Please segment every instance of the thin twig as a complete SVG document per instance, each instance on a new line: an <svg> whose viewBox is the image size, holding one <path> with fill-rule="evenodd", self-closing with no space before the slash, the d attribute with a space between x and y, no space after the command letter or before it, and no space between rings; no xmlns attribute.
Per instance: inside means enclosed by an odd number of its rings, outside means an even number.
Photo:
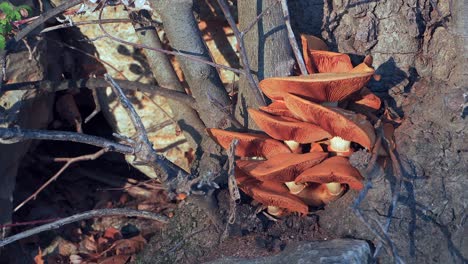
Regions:
<svg viewBox="0 0 468 264"><path fill-rule="evenodd" d="M108 87L108 83L102 78L86 78L88 79L66 80L59 82L47 81L49 80L30 82L7 84L3 85L3 91L20 90L28 90L37 89L42 91L53 92L71 89L86 88L93 89L105 87ZM122 80L115 80L116 83L128 90L141 91L153 95L158 95L179 101L195 108L195 102L194 98L184 93L165 88L155 85L145 84L137 82Z"/></svg>
<svg viewBox="0 0 468 264"><path fill-rule="evenodd" d="M96 60L96 61L108 66L118 73L123 79L128 80L128 78L124 75L122 71L119 70L114 66L110 63L88 52L78 48L72 45L59 41L55 40L56 39L48 38L46 37L47 40L50 41L57 43L59 45L64 46L68 48L83 54Z"/></svg>
<svg viewBox="0 0 468 264"><path fill-rule="evenodd" d="M403 174L400 162L395 152L393 147L394 143L393 135L390 134L391 138L384 137L385 147L389 155L392 162L392 169L396 180L395 184L394 193L393 192L391 203L389 207L387 216L387 220L383 229L385 233L389 230L391 223L392 217L397 206L399 196L400 196L401 185L403 177ZM377 258L380 252L382 244L377 244L374 254L374 258Z"/></svg>
<svg viewBox="0 0 468 264"><path fill-rule="evenodd" d="M120 43L132 46L138 48L151 50L167 54L172 55L184 57L195 61L207 64L216 68L220 68L222 69L229 70L238 74L242 74L245 72L237 69L224 65L205 60L197 56L191 55L187 53L183 53L182 51L171 51L148 46L146 45L130 42L113 36L103 27L102 23L98 23L99 26L105 37L111 39ZM103 12L105 6L99 11L99 21L101 21Z"/></svg>
<svg viewBox="0 0 468 264"><path fill-rule="evenodd" d="M22 226L30 225L34 225L48 223L55 221L60 220L60 218L53 218L49 219L45 219L30 221L20 222L12 223L8 224L0 225L0 229L15 227Z"/></svg>
<svg viewBox="0 0 468 264"><path fill-rule="evenodd" d="M138 138L137 141L145 145L150 146L151 150L154 151L152 148L152 143L150 142L146 132L146 130L141 119L136 111L126 97L123 91L119 85L108 73L104 75L106 81L110 84L113 89L114 93L118 96L122 105L129 115L134 127L135 127Z"/></svg>
<svg viewBox="0 0 468 264"><path fill-rule="evenodd" d="M265 100L259 87L251 72L250 65L246 51L244 40L243 36L239 30L233 18L226 0L218 0L218 4L219 4L236 38L239 45L241 60L246 78L259 106L265 106L266 104Z"/></svg>
<svg viewBox="0 0 468 264"><path fill-rule="evenodd" d="M60 29L72 27L77 26L87 25L98 24L100 20L87 20L89 21L84 21L74 22L71 26L70 23L57 25L48 27L40 31L41 34L44 33ZM135 20L129 19L103 19L101 23L105 24L114 23L131 23Z"/></svg>
<svg viewBox="0 0 468 264"><path fill-rule="evenodd" d="M372 178L373 173L372 173L378 154L378 148L380 148L382 143L383 133L381 124L376 129L377 131L377 140L374 148L376 150L373 155L366 170L366 173L368 177L367 182L364 189L359 193L358 197L353 204L352 208L354 213L363 224L379 239L378 246L384 245L386 250L388 254L393 256L395 262L399 263L403 263L402 258L398 255L396 247L393 242L388 235L388 227L382 227L380 223L376 219L370 218L379 226L380 232L374 229L372 225L366 219L363 213L359 207L361 202L364 200L367 195L368 191L372 188ZM395 204L393 208L393 202L390 210L392 214L396 204ZM387 217L391 218L393 216L389 214ZM373 257L377 257L375 253ZM392 196L392 203L394 199Z"/></svg>
<svg viewBox="0 0 468 264"><path fill-rule="evenodd" d="M295 37L291 25L290 21L290 17L287 2L287 0L281 0L283 15L287 30L288 34L288 38L297 62L302 75L306 76L308 74L305 63Z"/></svg>
<svg viewBox="0 0 468 264"><path fill-rule="evenodd" d="M142 164L153 167L161 172L159 176L162 182L169 185L173 184L178 185L182 181L184 185L189 179L189 174L163 156L157 154L148 138L146 130L141 120L136 111L125 95L123 91L119 85L109 74L105 74L105 79L111 86L114 92L119 98L121 103L128 114L136 130L137 136L136 144L138 146L135 152L135 156L141 160ZM170 189L169 192L174 192L177 188L177 186L170 186L174 189Z"/></svg>
<svg viewBox="0 0 468 264"><path fill-rule="evenodd" d="M48 185L54 181L72 164L76 162L88 160L94 160L98 158L108 151L107 149L102 149L97 152L92 154L84 155L78 157L68 158L58 158L54 159L55 161L60 162L66 162L66 164L53 176L48 180L31 195L17 206L14 210L14 212L18 211L18 210L31 200L35 199L40 192L45 189Z"/></svg>
<svg viewBox="0 0 468 264"><path fill-rule="evenodd" d="M63 131L58 131L38 130L30 129L8 128L0 128L0 144L10 144L22 141L29 140L42 140L63 141L67 141L81 143L95 146L108 149L109 151L118 152L124 154L134 154L134 147L128 145L122 144L100 137L73 132Z"/></svg>
<svg viewBox="0 0 468 264"><path fill-rule="evenodd" d="M16 35L14 39L17 42L23 38L31 32L36 28L47 21L49 19L61 13L66 10L83 2L85 0L70 0L68 1L64 1L64 3L60 5L55 8L48 11L40 16L30 24L27 26Z"/></svg>
<svg viewBox="0 0 468 264"><path fill-rule="evenodd" d="M83 220L99 217L115 216L138 217L149 219L157 221L164 223L168 223L169 219L165 216L151 212L124 208L117 208L115 209L103 209L93 210L78 214L67 217L60 220L37 227L31 229L6 238L0 241L0 248L4 246L19 240L45 231L52 230L59 228L67 224Z"/></svg>
<svg viewBox="0 0 468 264"><path fill-rule="evenodd" d="M228 237L228 226L234 224L235 220L236 212L236 203L240 198L240 194L235 177L235 154L236 148L239 143L239 139L233 139L230 145L228 152L227 151L229 165L228 176L228 187L230 195L230 208L228 217L228 221L226 222L224 231L221 237L221 241Z"/></svg>

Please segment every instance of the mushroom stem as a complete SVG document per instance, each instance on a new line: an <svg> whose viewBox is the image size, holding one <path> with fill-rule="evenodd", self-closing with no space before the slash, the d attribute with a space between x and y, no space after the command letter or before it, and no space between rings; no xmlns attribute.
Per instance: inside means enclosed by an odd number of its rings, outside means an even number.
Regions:
<svg viewBox="0 0 468 264"><path fill-rule="evenodd" d="M293 140L287 140L283 142L290 148L293 153L301 153L300 144L300 143Z"/></svg>
<svg viewBox="0 0 468 264"><path fill-rule="evenodd" d="M277 216L282 216L280 215L284 212L283 211L280 207L274 206L267 206L267 211L270 215Z"/></svg>
<svg viewBox="0 0 468 264"><path fill-rule="evenodd" d="M351 142L344 139L338 136L336 136L331 139L330 140L329 151L331 151L336 152L338 156L346 156L346 155L350 150L350 144Z"/></svg>
<svg viewBox="0 0 468 264"><path fill-rule="evenodd" d="M294 194L298 194L299 193L306 187L305 184L301 183L296 184L294 181L290 181L292 182L285 182L286 185L290 191L290 193Z"/></svg>
<svg viewBox="0 0 468 264"><path fill-rule="evenodd" d="M340 195L341 194L343 190L341 184L338 182L332 182L325 184L327 188L331 195L336 196Z"/></svg>

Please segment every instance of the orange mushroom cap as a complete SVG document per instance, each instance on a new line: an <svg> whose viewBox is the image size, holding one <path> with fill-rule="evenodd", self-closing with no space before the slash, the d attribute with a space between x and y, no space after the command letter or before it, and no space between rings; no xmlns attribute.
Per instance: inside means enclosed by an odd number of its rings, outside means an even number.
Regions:
<svg viewBox="0 0 468 264"><path fill-rule="evenodd" d="M313 66L311 61L311 57L309 53L309 50L319 50L328 51L328 47L324 41L317 37L310 35L301 35L301 41L304 60L307 70L309 74L315 73L315 70Z"/></svg>
<svg viewBox="0 0 468 264"><path fill-rule="evenodd" d="M274 115L280 116L293 118L297 119L297 117L292 114L286 106L285 102L282 100L276 100L267 106L260 107L259 109L264 112Z"/></svg>
<svg viewBox="0 0 468 264"><path fill-rule="evenodd" d="M225 149L228 149L233 139L238 139L239 143L236 148L236 155L243 157L261 157L268 158L275 155L283 153L292 153L289 147L281 142L273 139L265 135L234 132L212 128L206 130L215 141L217 143Z"/></svg>
<svg viewBox="0 0 468 264"><path fill-rule="evenodd" d="M339 73L348 72L354 68L351 62L350 57L346 54L334 52L317 50L308 50L310 61L312 67L316 73Z"/></svg>
<svg viewBox="0 0 468 264"><path fill-rule="evenodd" d="M359 90L369 81L372 76L372 73L366 72L348 72L346 73L323 73L313 74L306 76L275 77L262 80L259 85L265 95L274 100L284 100L284 97L289 93L295 94L318 103L325 102L334 102L343 100L355 92Z"/></svg>
<svg viewBox="0 0 468 264"><path fill-rule="evenodd" d="M375 135L373 126L370 123L364 116L343 109L326 107L309 101L292 94L288 94L285 98L285 102L289 110L299 117L303 120L316 124L328 132L333 136L338 136L346 140L358 143L367 149L371 149L375 141Z"/></svg>
<svg viewBox="0 0 468 264"><path fill-rule="evenodd" d="M305 215L308 211L308 206L297 197L289 193L289 190L283 183L267 181L268 182L263 182L249 176L236 167L235 172L237 182L240 189L250 196L255 200L265 205L270 206L276 206L285 209L290 212L298 212Z"/></svg>
<svg viewBox="0 0 468 264"><path fill-rule="evenodd" d="M271 115L251 108L248 111L251 117L262 130L275 139L284 140L293 140L300 143L310 143L328 138L331 136L328 132L318 126L317 125L291 118Z"/></svg>
<svg viewBox="0 0 468 264"><path fill-rule="evenodd" d="M307 169L318 164L327 158L328 154L324 152L310 152L312 153L300 154L278 154L265 161L255 160L238 160L236 163L241 170L259 180L264 181L287 182L294 181L297 176Z"/></svg>
<svg viewBox="0 0 468 264"><path fill-rule="evenodd" d="M347 158L342 157L338 156L333 157L329 158L317 165L306 170L298 176L295 180L296 183L313 182L325 184L325 183L336 182L349 185L349 188L359 190L363 188L363 178L357 169L352 166Z"/></svg>
<svg viewBox="0 0 468 264"><path fill-rule="evenodd" d="M357 100L353 102L351 107L354 108L354 107L367 109L372 110L376 110L380 109L381 103L381 102L380 98L371 92L368 88L364 87L361 91L359 97L360 99Z"/></svg>

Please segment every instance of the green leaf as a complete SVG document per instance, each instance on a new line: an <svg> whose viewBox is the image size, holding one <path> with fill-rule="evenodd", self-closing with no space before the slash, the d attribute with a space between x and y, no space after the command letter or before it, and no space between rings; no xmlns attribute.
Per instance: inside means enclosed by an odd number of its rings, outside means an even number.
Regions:
<svg viewBox="0 0 468 264"><path fill-rule="evenodd" d="M0 35L0 50L4 50L6 46L6 41L5 37Z"/></svg>
<svg viewBox="0 0 468 264"><path fill-rule="evenodd" d="M16 21L21 20L22 17L20 12L18 11L20 10L16 10L13 12L13 16L12 21Z"/></svg>
<svg viewBox="0 0 468 264"><path fill-rule="evenodd" d="M1 9L4 13L8 15L14 11L13 7L14 6L7 2L4 2L0 3L0 11Z"/></svg>

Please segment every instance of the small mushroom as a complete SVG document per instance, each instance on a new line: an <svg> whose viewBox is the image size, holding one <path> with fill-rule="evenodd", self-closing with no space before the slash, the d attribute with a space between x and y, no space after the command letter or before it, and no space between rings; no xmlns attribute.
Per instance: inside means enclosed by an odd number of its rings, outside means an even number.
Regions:
<svg viewBox="0 0 468 264"><path fill-rule="evenodd" d="M300 143L310 143L331 137L331 135L326 131L317 125L291 118L288 117L276 116L253 109L248 109L250 116L261 129L271 137L279 140L292 141Z"/></svg>
<svg viewBox="0 0 468 264"><path fill-rule="evenodd" d="M295 180L296 183L301 183L312 182L324 184L336 183L326 187L334 194L338 193L336 186L338 182L340 185L347 184L351 189L360 190L363 188L363 178L357 169L350 164L348 159L343 157L336 156L327 159L321 163L317 165L306 170L298 176Z"/></svg>
<svg viewBox="0 0 468 264"><path fill-rule="evenodd" d="M234 132L218 129L212 128L206 130L215 141L217 143L225 149L228 149L233 139L238 139L239 143L236 148L236 155L243 157L262 157L267 158L283 153L291 153L290 148L281 142L271 138L265 135Z"/></svg>
<svg viewBox="0 0 468 264"><path fill-rule="evenodd" d="M255 178L262 181L272 181L285 183L286 182L294 181L297 176L307 169L318 164L328 157L328 154L324 152L310 152L312 153L300 154L291 153L287 154L279 154L274 156L267 160L262 161L256 160L239 160L235 163L242 171Z"/></svg>
<svg viewBox="0 0 468 264"><path fill-rule="evenodd" d="M310 182L312 183L308 183L302 191L296 194L303 202L310 206L316 207L320 207L333 201L338 199L344 190L339 183L334 183L324 184L316 183Z"/></svg>
<svg viewBox="0 0 468 264"><path fill-rule="evenodd" d="M263 182L249 176L237 167L235 173L237 182L240 189L255 200L268 207L268 212L275 216L281 215L284 211L289 212L298 212L304 215L308 213L308 206L297 197L292 194L290 194L288 189L283 183L269 181Z"/></svg>
<svg viewBox="0 0 468 264"><path fill-rule="evenodd" d="M334 137L341 137L335 139L331 138L330 143L331 150L342 152L350 151L349 150L350 141L355 142L368 149L371 149L375 140L374 128L367 119L363 116L350 111L337 108L327 107L312 102L292 94L288 94L285 98L285 102L289 110L304 121L313 123L319 126L328 132Z"/></svg>
<svg viewBox="0 0 468 264"><path fill-rule="evenodd" d="M312 73L339 73L348 72L354 68L351 62L350 57L346 54L334 52L327 51L313 50L309 50L308 54L313 71Z"/></svg>
<svg viewBox="0 0 468 264"><path fill-rule="evenodd" d="M351 103L350 108L353 109L362 109L362 111L374 111L379 110L381 105L381 101L379 97L372 93L368 88L364 87L360 92L359 96L357 100Z"/></svg>

